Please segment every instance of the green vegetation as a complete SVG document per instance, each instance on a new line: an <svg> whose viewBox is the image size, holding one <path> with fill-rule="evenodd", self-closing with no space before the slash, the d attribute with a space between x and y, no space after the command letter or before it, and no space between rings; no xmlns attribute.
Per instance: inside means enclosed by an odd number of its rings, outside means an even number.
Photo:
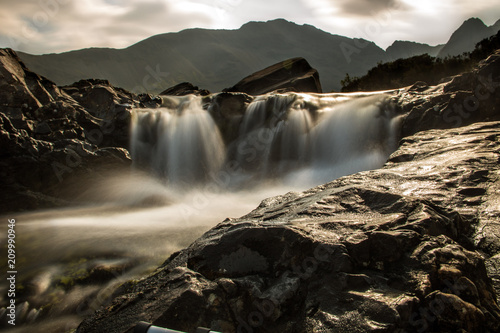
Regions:
<svg viewBox="0 0 500 333"><path fill-rule="evenodd" d="M443 78L469 71L476 66L478 62L484 59L493 52L500 48L500 30L497 34L478 43L474 51L457 56L442 58L433 57L426 54L404 59L399 59L395 61L386 63L380 63L369 71L364 77L351 77L348 73L341 82L342 87L341 92L368 91L384 90L398 88L410 85L418 81L423 81L431 85L438 84Z"/></svg>
<svg viewBox="0 0 500 333"><path fill-rule="evenodd" d="M69 263L65 269L64 273L58 277L59 283L57 284L67 290L71 289L74 285L81 281L85 279L89 276L88 265L88 259L82 257L80 260L73 262Z"/></svg>

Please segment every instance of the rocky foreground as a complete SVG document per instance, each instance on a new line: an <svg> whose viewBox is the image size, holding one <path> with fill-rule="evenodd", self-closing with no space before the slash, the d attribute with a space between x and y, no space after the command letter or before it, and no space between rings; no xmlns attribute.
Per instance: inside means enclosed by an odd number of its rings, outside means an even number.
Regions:
<svg viewBox="0 0 500 333"><path fill-rule="evenodd" d="M200 325L224 332L362 332L366 331L411 332L440 331L495 332L500 330L500 311L497 300L500 290L500 142L500 51L472 71L433 88L421 83L393 93L393 100L403 120L400 146L382 169L351 175L301 193L291 193L268 199L246 216L222 222L184 250L174 254L150 276L123 284L116 292L114 300L80 325L77 332L132 332L137 321L144 320L166 327L190 332ZM82 175L94 178L105 177L102 171L130 166L126 141L131 108L162 105L161 99L150 96L136 96L100 80L85 80L66 87L60 87L28 70L11 50L0 50L0 93L1 101L0 126L2 212L67 205L72 199L68 192ZM214 116L227 139L232 136L225 126L238 117L253 97L242 93L227 92L206 97L218 101Z"/></svg>
<svg viewBox="0 0 500 333"><path fill-rule="evenodd" d="M488 122L451 130L429 130L407 137L382 169L351 175L301 193L291 193L265 200L258 208L242 218L222 222L186 249L173 255L153 274L145 279L124 285L111 305L101 310L81 325L78 332L126 332L131 330L137 321L143 320L174 329L191 331L198 326L208 326L223 332L295 332L438 331L497 332L500 328L500 312L496 295L500 288L500 228L500 122Z"/></svg>
<svg viewBox="0 0 500 333"><path fill-rule="evenodd" d="M0 55L0 185L2 189L0 196L0 213L63 206L67 206L79 193L75 181L82 176L99 177L105 169L129 167L130 163L129 152L123 148L128 146L128 124L130 117L130 108L140 103L133 95L118 88L111 87L106 80L84 80L67 87L58 87L52 82L29 70L11 49L1 49Z"/></svg>
<svg viewBox="0 0 500 333"><path fill-rule="evenodd" d="M454 79L449 83L434 87L418 84L397 94L395 99L406 116L403 126L404 139L383 168L344 177L301 193L291 193L265 200L254 211L238 219L225 220L181 252L174 254L151 275L141 280L127 283L118 290L112 303L81 324L77 332L131 332L138 321L143 320L174 329L191 332L200 325L224 332L363 332L367 331L402 332L496 332L500 330L500 310L497 300L500 286L500 122L486 121L498 118L499 52L474 72ZM429 129L433 126L452 129ZM481 120L471 125L459 126Z"/></svg>

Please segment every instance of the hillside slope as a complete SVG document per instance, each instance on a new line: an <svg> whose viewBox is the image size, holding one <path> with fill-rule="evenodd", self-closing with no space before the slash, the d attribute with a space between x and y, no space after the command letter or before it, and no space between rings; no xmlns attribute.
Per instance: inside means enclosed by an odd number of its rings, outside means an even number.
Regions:
<svg viewBox="0 0 500 333"><path fill-rule="evenodd" d="M409 58L415 56L424 54L428 54L431 56L436 56L440 51L444 45L431 46L427 44L420 43L408 41L401 41L397 40L391 45L386 50L387 57L391 60L395 60L403 58Z"/></svg>
<svg viewBox="0 0 500 333"><path fill-rule="evenodd" d="M237 30L222 30L190 29L179 32L157 35L124 49L115 49L93 48L58 54L35 56L19 52L20 57L29 67L54 81L60 85L69 84L83 78L106 78L114 85L138 92L158 92L183 81L188 81L203 88L213 91L218 91L236 84L241 78L288 58L303 57L320 73L323 87L327 91L340 88L339 81L344 76L346 71L361 74L385 58L385 51L373 43L360 40L357 45L363 44L364 48L357 48L355 39L330 34L309 25L299 25L281 19L265 22L249 22ZM356 51L346 57L340 45L345 49Z"/></svg>
<svg viewBox="0 0 500 333"><path fill-rule="evenodd" d="M250 22L235 30L190 29L175 33L169 33L153 36L124 49L94 48L72 51L60 54L32 55L20 52L18 54L28 67L60 85L67 85L82 79L92 78L109 80L111 84L136 92L158 93L179 83L188 81L201 88L215 92L233 86L242 78L262 69L284 60L299 57L305 58L312 67L318 70L324 92L341 90L340 82L348 72L350 76L361 76L378 63L425 54L443 56L449 54L459 54L472 50L474 45L482 39L494 34L500 26L499 22L488 28L480 19L469 19L454 33L446 45L430 46L426 44L404 41L397 41L385 51L372 42L361 39L355 39L331 34L306 24L300 25L281 19L264 22Z"/></svg>
<svg viewBox="0 0 500 333"><path fill-rule="evenodd" d="M438 54L438 57L454 56L459 55L465 52L469 52L473 51L477 42L496 34L500 27L499 25L499 21L490 27L486 26L479 18L470 18L463 23L452 35L448 41L443 47Z"/></svg>

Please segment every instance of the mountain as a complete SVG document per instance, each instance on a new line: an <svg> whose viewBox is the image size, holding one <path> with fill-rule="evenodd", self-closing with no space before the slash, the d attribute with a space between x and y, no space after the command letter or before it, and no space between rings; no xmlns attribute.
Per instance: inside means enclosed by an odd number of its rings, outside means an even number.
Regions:
<svg viewBox="0 0 500 333"><path fill-rule="evenodd" d="M357 75L361 75L378 62L385 59L385 51L372 42L335 35L320 30L310 25L300 25L281 19L271 21L247 23L237 30L188 29L177 33L168 33L154 36L124 49L92 48L58 54L34 55L19 52L19 55L28 67L61 85L69 84L87 77L108 79L113 85L137 92L158 92L181 82L188 81L200 87L214 91L220 91L237 83L241 78L286 59L301 57L307 59L311 66L319 71L324 91L340 90L340 81L347 72Z"/></svg>
<svg viewBox="0 0 500 333"><path fill-rule="evenodd" d="M459 55L465 52L470 52L475 49L475 44L483 39L491 36L497 33L500 28L500 20L493 25L489 27L484 24L483 21L477 18L470 18L463 23L452 35L448 41L443 47L438 54L439 57L454 56Z"/></svg>
<svg viewBox="0 0 500 333"><path fill-rule="evenodd" d="M324 92L341 89L340 82L348 72L351 77L362 76L377 63L424 54L444 56L449 54L454 55L473 50L475 44L484 38L495 34L500 27L500 21L489 27L476 17L465 21L462 25L451 37L447 44L434 46L406 41L396 41L385 51L372 42L361 39L354 39L328 33L309 25L300 25L281 19L264 22L250 22L235 30L186 29L180 32L162 34L151 37L124 49L96 48L85 49L56 54L34 55L18 52L19 56L28 67L60 85L67 85L85 78L108 79L111 84L136 92L158 93L179 83L188 81L201 88L216 92L232 86L242 78L262 69L287 59L300 57L306 59L310 66L318 70Z"/></svg>
<svg viewBox="0 0 500 333"><path fill-rule="evenodd" d="M428 54L431 56L437 56L443 58L447 56L453 56L460 55L465 52L470 52L474 50L476 43L497 33L500 29L500 20L488 28L483 21L477 18L470 18L463 23L452 35L446 44L442 44L434 46L410 41L396 41L386 49L387 56L391 61L403 58L408 58L424 54Z"/></svg>
<svg viewBox="0 0 500 333"><path fill-rule="evenodd" d="M500 29L500 19L498 20L491 26L489 27L493 29L493 31L497 31L497 33Z"/></svg>
<svg viewBox="0 0 500 333"><path fill-rule="evenodd" d="M408 41L400 41L398 40L386 49L386 53L389 60L395 60L403 58L409 58L415 56L424 54L428 54L431 56L436 56L444 46L442 44L434 46L431 46L427 44L420 43Z"/></svg>

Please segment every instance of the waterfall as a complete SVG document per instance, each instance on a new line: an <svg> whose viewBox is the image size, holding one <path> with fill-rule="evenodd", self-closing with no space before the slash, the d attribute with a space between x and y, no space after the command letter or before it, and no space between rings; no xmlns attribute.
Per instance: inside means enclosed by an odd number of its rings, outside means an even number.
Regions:
<svg viewBox="0 0 500 333"><path fill-rule="evenodd" d="M323 114L312 135L312 147L313 153L312 164L318 173L325 172L333 179L348 174L380 167L384 164L388 157L396 148L395 144L397 129L397 124L392 120L396 118L393 109L386 103L387 95L374 95L360 98L356 98L346 102L326 107Z"/></svg>
<svg viewBox="0 0 500 333"><path fill-rule="evenodd" d="M388 101L388 96L381 93L364 95L348 94L321 94L287 93L258 96L248 104L239 125L237 139L225 146L216 123L208 112L202 107L201 98L193 96L179 97L164 97L163 107L158 109L136 110L133 119L131 133L131 154L136 166L148 169L171 184L182 186L208 181L224 168L231 164L233 185L242 186L241 180L260 182L269 179L302 182L313 185L356 172L380 167L396 147L398 125L395 112Z"/></svg>
<svg viewBox="0 0 500 333"><path fill-rule="evenodd" d="M255 173L260 177L280 178L289 182L311 186L326 182L351 173L380 167L397 147L398 119L390 103L387 95L381 93L367 94L271 94L257 97L248 107L241 125L236 159L244 170Z"/></svg>
<svg viewBox="0 0 500 333"><path fill-rule="evenodd" d="M206 180L210 174L216 172L222 165L225 155L225 148L219 131L210 114L203 110L200 99L193 96L185 97L168 97L168 106L156 109L149 109L136 111L133 116L131 130L131 153L134 163L141 166L147 165L154 174L164 178L171 184L179 185L186 184L192 185L194 183Z"/></svg>
<svg viewBox="0 0 500 333"><path fill-rule="evenodd" d="M64 322L75 317L74 309L79 309L82 304L97 304L126 280L139 278L159 265L173 252L186 247L203 233L227 217L241 216L257 206L263 199L292 191L300 191L351 173L380 167L396 147L399 129L398 117L385 94L306 94L289 93L266 95L241 99L234 112L220 111L225 97L163 97L162 108L135 109L132 114L130 146L134 170L113 170L92 181L82 178L75 188L82 192L82 206L17 215L19 232L16 239L25 254L18 268L23 271L21 285L37 286L19 297L36 310L37 304L52 304L55 293L61 305L52 308L24 331L46 331L53 327L52 319ZM104 264L116 265L124 272L107 282L86 278L80 282L76 272L87 272ZM67 277L76 284L61 289L62 277Z"/></svg>

